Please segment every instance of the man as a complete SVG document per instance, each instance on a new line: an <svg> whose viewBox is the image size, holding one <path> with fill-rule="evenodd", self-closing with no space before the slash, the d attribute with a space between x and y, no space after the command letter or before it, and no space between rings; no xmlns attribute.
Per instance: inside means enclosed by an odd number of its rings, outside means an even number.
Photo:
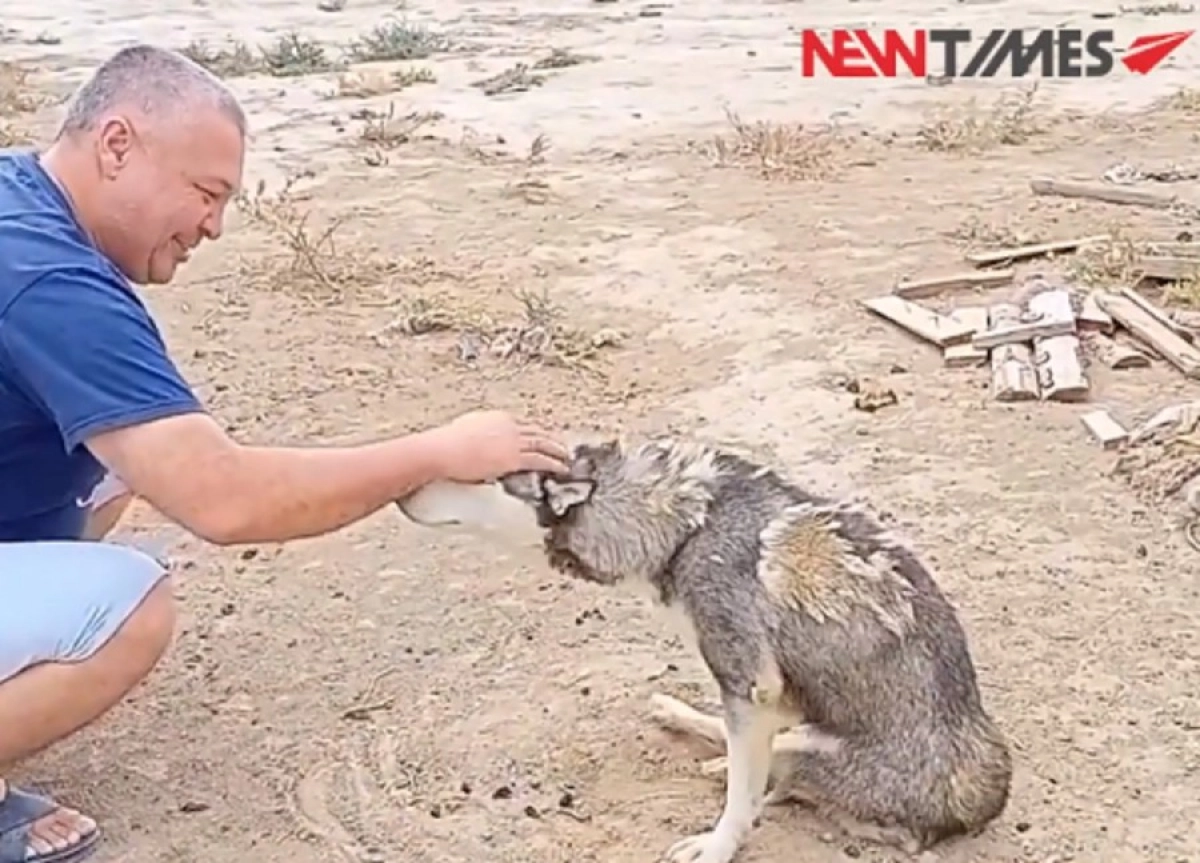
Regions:
<svg viewBox="0 0 1200 863"><path fill-rule="evenodd" d="M159 330L130 285L166 284L200 241L219 237L225 208L242 181L246 120L238 103L216 78L175 53L139 45L114 54L78 91L52 145L44 153L0 152L0 772L94 721L122 699L157 663L172 638L174 614L169 580L156 561L129 548L97 542L134 493L195 534L217 544L281 541L327 533L359 520L435 478L482 482L517 469L563 470L566 452L544 432L500 412L472 412L438 428L358 447L298 448L242 446L229 438L203 408L166 353ZM100 832L92 819L0 782L0 863L74 861L92 852Z"/></svg>

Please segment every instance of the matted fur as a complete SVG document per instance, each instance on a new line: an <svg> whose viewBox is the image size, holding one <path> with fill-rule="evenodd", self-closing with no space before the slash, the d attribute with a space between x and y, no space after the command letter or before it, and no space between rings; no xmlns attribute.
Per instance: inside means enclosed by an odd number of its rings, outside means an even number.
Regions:
<svg viewBox="0 0 1200 863"><path fill-rule="evenodd" d="M616 442L576 447L569 477L525 474L505 478L503 488L536 507L550 564L577 577L604 584L633 580L650 585L658 602L682 611L691 625L699 652L721 689L726 738L744 754L756 747L744 741L753 718L771 712L767 734L786 728L806 745L773 750L774 798L797 795L821 807L846 827L848 816L863 828L858 834L919 850L953 835L977 833L1006 809L1011 779L1011 755L1004 737L983 707L966 637L955 613L918 557L860 507L817 497L747 459L703 445L662 440L631 445ZM714 851L710 833L669 854L671 860L728 860L748 829L737 816L739 836ZM730 818L731 796L716 833ZM766 803L755 788L754 808Z"/></svg>

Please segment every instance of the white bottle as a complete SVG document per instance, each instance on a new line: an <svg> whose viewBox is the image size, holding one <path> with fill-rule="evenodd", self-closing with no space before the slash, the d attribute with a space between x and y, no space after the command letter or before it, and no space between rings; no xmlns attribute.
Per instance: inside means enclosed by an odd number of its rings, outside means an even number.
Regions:
<svg viewBox="0 0 1200 863"><path fill-rule="evenodd" d="M499 482L463 483L439 480L425 486L396 503L401 512L413 523L430 528L456 528L500 540L506 544L522 547L541 546L545 532L537 523L536 512L531 505L507 493Z"/></svg>

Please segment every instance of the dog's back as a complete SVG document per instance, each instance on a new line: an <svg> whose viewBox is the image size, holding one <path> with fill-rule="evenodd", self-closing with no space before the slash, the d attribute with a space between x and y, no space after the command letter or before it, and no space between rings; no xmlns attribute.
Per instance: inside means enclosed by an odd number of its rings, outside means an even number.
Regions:
<svg viewBox="0 0 1200 863"><path fill-rule="evenodd" d="M976 832L1006 808L1012 764L1005 740L982 706L967 640L955 613L920 560L862 509L811 496L771 472L733 455L720 455L710 487L711 501L703 526L683 543L658 581L662 598L686 608L706 660L724 686L763 686L764 659L752 645L764 645L770 652L786 706L842 743L836 752L796 753L792 776L807 796L842 809L863 821L906 828L923 846L955 834Z"/></svg>

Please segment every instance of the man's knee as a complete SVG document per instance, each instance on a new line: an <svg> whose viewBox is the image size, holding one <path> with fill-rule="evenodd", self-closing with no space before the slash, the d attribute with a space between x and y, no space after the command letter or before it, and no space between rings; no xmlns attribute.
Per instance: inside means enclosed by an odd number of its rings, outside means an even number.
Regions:
<svg viewBox="0 0 1200 863"><path fill-rule="evenodd" d="M170 577L159 562L143 552L123 546L100 544L95 547L112 556L114 589L108 612L115 618L103 622L100 629L79 645L74 655L63 657L69 661L86 661L103 653L139 679L149 673L162 657L171 644L176 626L176 609Z"/></svg>
<svg viewBox="0 0 1200 863"><path fill-rule="evenodd" d="M154 585L144 599L134 610L115 633L111 645L114 650L119 649L127 653L131 662L142 669L141 677L146 675L156 666L172 643L176 625L176 609L170 577L164 574Z"/></svg>
<svg viewBox="0 0 1200 863"><path fill-rule="evenodd" d="M0 591L0 681L28 667L42 662L77 663L95 659L101 654L126 670L118 672L123 678L145 676L157 663L171 642L175 624L175 608L168 576L157 560L135 549L103 543L77 542L0 544L0 570L6 577Z"/></svg>

